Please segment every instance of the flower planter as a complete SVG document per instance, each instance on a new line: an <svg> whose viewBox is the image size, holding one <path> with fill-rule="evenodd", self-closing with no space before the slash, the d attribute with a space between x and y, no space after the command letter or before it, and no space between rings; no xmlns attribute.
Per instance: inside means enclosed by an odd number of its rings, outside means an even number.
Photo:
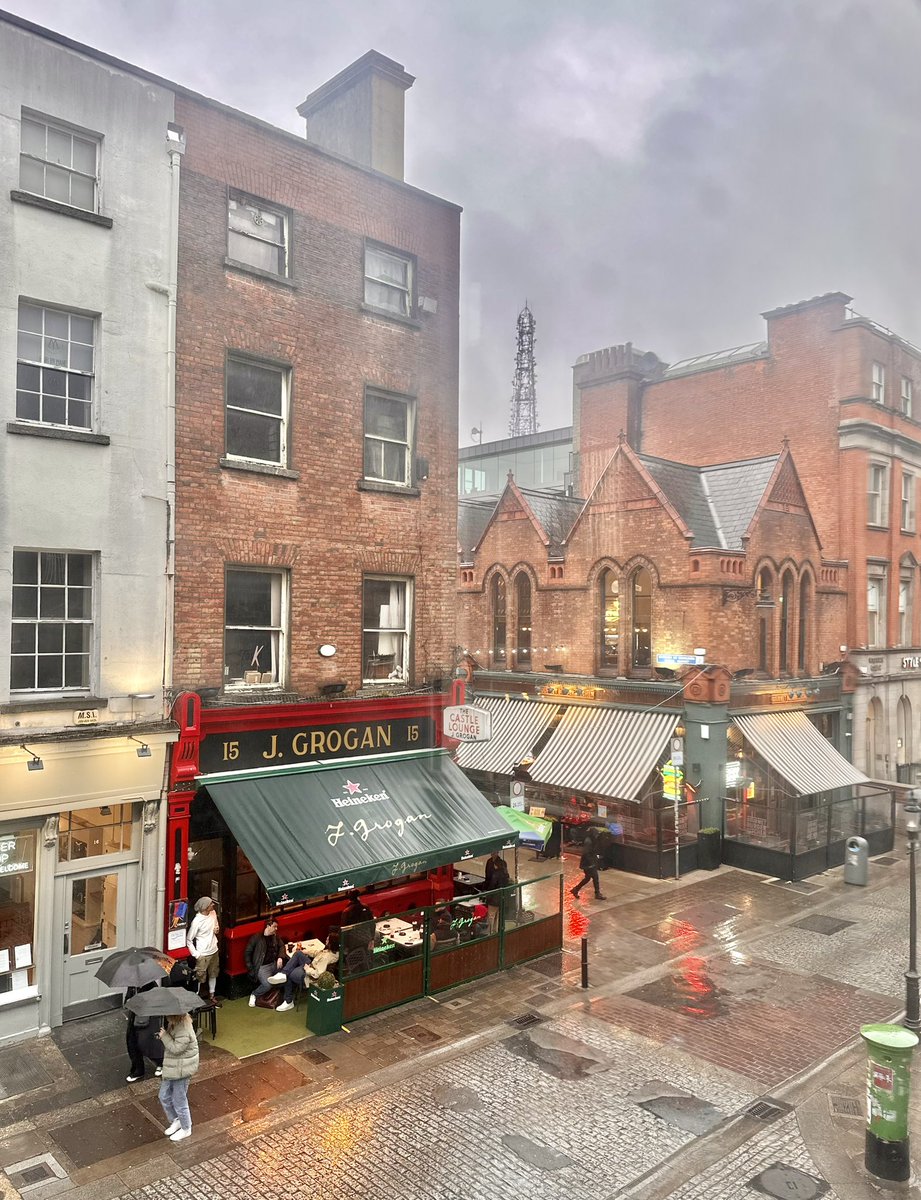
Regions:
<svg viewBox="0 0 921 1200"><path fill-rule="evenodd" d="M341 985L333 989L322 989L311 985L307 990L307 1009L306 1026L315 1035L324 1035L338 1031L341 1027L344 1007L344 989Z"/></svg>

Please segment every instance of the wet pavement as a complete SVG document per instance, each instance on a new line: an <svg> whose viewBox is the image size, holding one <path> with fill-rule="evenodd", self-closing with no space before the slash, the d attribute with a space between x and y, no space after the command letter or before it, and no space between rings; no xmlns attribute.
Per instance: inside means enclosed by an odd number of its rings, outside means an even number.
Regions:
<svg viewBox="0 0 921 1200"><path fill-rule="evenodd" d="M907 876L900 844L884 866L871 865L870 888L845 886L839 869L793 887L734 869L694 873L677 883L604 873L605 902L566 894L565 950L533 963L356 1023L345 1033L300 1041L242 1061L203 1040L201 1069L191 1088L194 1137L178 1145L165 1141L155 1079L127 1086L123 1016L117 1012L67 1025L51 1036L0 1050L0 1166L7 1174L6 1192L35 1200L65 1193L72 1200L313 1196L325 1192L368 1200L474 1200L516 1196L734 1200L774 1194L860 1200L879 1194L862 1169L864 1058L855 1039L860 1023L892 1019L902 1004L907 949ZM589 937L591 987L581 990L578 938ZM521 862L521 874L545 875L549 864ZM568 884L579 876L574 855L563 863ZM534 885L535 901L552 883Z"/></svg>

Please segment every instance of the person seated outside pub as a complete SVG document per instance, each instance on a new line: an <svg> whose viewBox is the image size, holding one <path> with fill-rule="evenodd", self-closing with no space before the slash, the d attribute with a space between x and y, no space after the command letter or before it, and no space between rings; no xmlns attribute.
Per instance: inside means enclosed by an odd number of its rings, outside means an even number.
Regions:
<svg viewBox="0 0 921 1200"><path fill-rule="evenodd" d="M269 984L284 984L283 1002L276 1008L275 1012L286 1012L294 1007L294 998L296 990L303 986L305 979L316 979L339 960L339 931L330 931L325 944L321 944L314 954L302 947L313 939L307 938L288 960L280 971L269 978ZM311 945L310 950L317 949Z"/></svg>
<svg viewBox="0 0 921 1200"><path fill-rule="evenodd" d="M268 919L261 933L254 934L247 943L245 950L245 961L248 974L255 987L249 998L249 1007L255 1007L257 998L268 993L272 986L268 978L281 969L284 963L284 949L278 935L277 921Z"/></svg>
<svg viewBox="0 0 921 1200"><path fill-rule="evenodd" d="M451 909L447 906L439 911L432 926L430 942L433 949L444 948L448 945L457 942L458 938L457 930L453 927L453 919Z"/></svg>

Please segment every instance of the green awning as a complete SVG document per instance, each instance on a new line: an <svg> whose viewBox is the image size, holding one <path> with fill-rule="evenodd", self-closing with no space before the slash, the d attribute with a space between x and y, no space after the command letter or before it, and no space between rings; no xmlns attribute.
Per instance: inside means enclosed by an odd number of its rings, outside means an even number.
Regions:
<svg viewBox="0 0 921 1200"><path fill-rule="evenodd" d="M509 827L443 750L340 760L336 762L201 776L196 783L207 790L262 882L272 902L278 904L339 892L465 860L502 847L509 839Z"/></svg>
<svg viewBox="0 0 921 1200"><path fill-rule="evenodd" d="M552 830L552 820L533 816L507 806L496 806L496 811L519 835L519 840L539 841L541 845L545 847Z"/></svg>

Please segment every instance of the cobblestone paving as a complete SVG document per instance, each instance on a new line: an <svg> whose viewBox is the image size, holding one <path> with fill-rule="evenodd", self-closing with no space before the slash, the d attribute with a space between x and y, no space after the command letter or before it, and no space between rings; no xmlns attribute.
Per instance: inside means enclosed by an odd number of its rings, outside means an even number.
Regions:
<svg viewBox="0 0 921 1200"><path fill-rule="evenodd" d="M824 1183L799 1133L795 1115L791 1114L744 1144L708 1169L671 1192L670 1200L754 1200L759 1194L751 1185L751 1181L768 1168L777 1164L798 1169ZM823 1200L837 1200L837 1193L828 1186L822 1193Z"/></svg>
<svg viewBox="0 0 921 1200"><path fill-rule="evenodd" d="M905 988L903 972L907 966L908 946L907 889L903 883L874 893L867 903L847 902L847 896L833 911L833 916L855 923L833 935L824 935L792 927L758 940L752 948L759 957L778 963L795 965L798 970L811 972L902 1000Z"/></svg>
<svg viewBox="0 0 921 1200"><path fill-rule="evenodd" d="M630 1092L653 1080L694 1093L728 1114L751 1102L755 1094L742 1078L676 1052L664 1060L659 1045L577 1013L540 1025L534 1033L572 1039L591 1062L590 1072L577 1079L561 1078L499 1043L443 1063L414 1080L389 1087L325 1113L129 1194L132 1200L158 1200L169 1197L197 1200L271 1195L275 1200L331 1193L352 1200L429 1200L540 1196L542 1200L603 1199L695 1139L630 1101ZM504 1140L517 1137L571 1161L557 1170L542 1168L513 1151ZM446 1090L464 1088L474 1091L476 1107L460 1112L444 1107Z"/></svg>

